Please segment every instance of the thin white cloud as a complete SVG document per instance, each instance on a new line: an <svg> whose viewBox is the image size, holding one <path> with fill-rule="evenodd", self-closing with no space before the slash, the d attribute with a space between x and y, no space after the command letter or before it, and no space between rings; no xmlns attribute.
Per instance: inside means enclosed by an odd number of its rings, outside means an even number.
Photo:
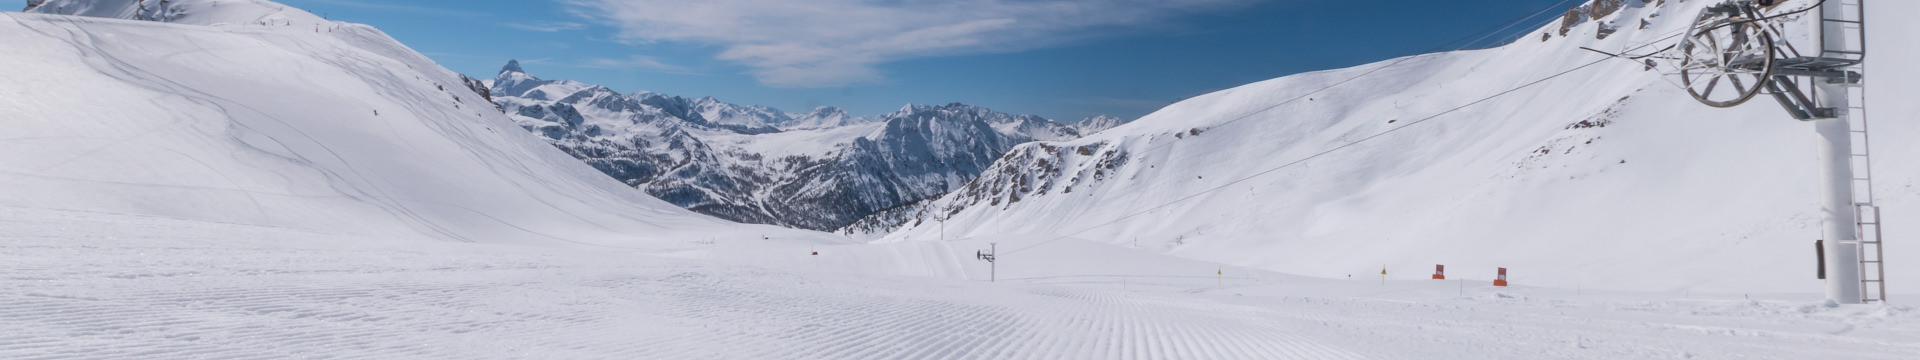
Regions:
<svg viewBox="0 0 1920 360"><path fill-rule="evenodd" d="M1254 0L700 0L562 0L573 5L575 14L619 28L622 40L638 42L674 41L719 46L717 58L748 66L763 84L781 87L833 87L880 81L884 76L874 67L885 62L924 57L1027 50L1152 23L1187 14L1224 9Z"/></svg>
<svg viewBox="0 0 1920 360"><path fill-rule="evenodd" d="M580 29L585 27L585 24L570 22L535 22L531 23L507 23L504 25L516 29L539 32L555 32Z"/></svg>
<svg viewBox="0 0 1920 360"><path fill-rule="evenodd" d="M668 64L650 56L634 55L626 59L591 58L586 60L581 66L590 68L613 69L642 69L665 73L686 74L697 74L692 68Z"/></svg>

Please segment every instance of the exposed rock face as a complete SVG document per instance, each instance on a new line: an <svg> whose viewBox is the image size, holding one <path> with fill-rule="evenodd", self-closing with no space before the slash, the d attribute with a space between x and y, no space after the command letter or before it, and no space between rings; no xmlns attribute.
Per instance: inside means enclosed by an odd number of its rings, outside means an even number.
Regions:
<svg viewBox="0 0 1920 360"><path fill-rule="evenodd" d="M1620 10L1628 0L1594 0L1590 5L1590 18L1597 19L1604 18L1613 14Z"/></svg>
<svg viewBox="0 0 1920 360"><path fill-rule="evenodd" d="M1570 9L1563 15L1558 32L1559 36L1566 36L1574 29L1580 25L1589 22L1596 22L1596 39L1603 39L1619 30L1619 26L1605 19L1617 13L1628 6L1644 6L1650 4L1657 7L1663 5L1665 0L1660 0L1656 3L1652 0L1593 0L1588 3L1576 6Z"/></svg>
<svg viewBox="0 0 1920 360"><path fill-rule="evenodd" d="M904 225L919 225L930 219L940 219L970 208L983 207L1004 209L1025 199L1052 194L1064 195L1073 193L1076 187L1089 186L1115 177L1118 170L1129 162L1130 156L1124 148L1105 142L1074 146L1064 146L1040 142L1020 146L1007 153L1001 160L963 188L943 197L920 204L913 204L914 208L883 214L887 216L906 216L906 218L890 219L893 223L889 228ZM863 220L860 224L867 226L883 225L887 222ZM849 234L871 229L842 229Z"/></svg>
<svg viewBox="0 0 1920 360"><path fill-rule="evenodd" d="M908 105L892 113L868 117L851 116L839 108L821 107L804 114L785 113L769 107L732 105L712 98L690 99L647 92L620 94L604 87L565 81L546 81L527 74L516 61L508 63L492 83L491 94L499 105L529 130L612 177L678 206L729 220L820 230L840 229L874 213L945 194L968 183L1014 146L1036 140L1068 140L1081 136L1076 127L1029 115L1012 115L966 104ZM877 221L873 228L892 228Z"/></svg>

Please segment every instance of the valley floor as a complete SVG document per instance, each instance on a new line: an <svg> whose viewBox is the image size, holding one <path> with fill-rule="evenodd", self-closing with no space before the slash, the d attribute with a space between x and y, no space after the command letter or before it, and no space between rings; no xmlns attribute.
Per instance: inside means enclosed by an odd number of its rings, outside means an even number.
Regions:
<svg viewBox="0 0 1920 360"><path fill-rule="evenodd" d="M1092 256L1051 260L1048 267L1016 266L1019 256L1003 257L998 282L986 283L972 241L814 247L767 240L692 239L676 250L628 250L492 245L385 239L125 215L0 208L0 358L783 358L872 359L971 358L1019 359L1248 358L1266 359L1539 358L1782 358L1912 359L1920 356L1920 314L1906 304L1824 307L1816 294L1767 295L1606 293L1554 288L1493 288L1479 281L1321 279L1239 270L1088 243L1056 243L1025 254L1035 260L1045 247ZM1001 239L1001 250L1037 243L1038 239Z"/></svg>

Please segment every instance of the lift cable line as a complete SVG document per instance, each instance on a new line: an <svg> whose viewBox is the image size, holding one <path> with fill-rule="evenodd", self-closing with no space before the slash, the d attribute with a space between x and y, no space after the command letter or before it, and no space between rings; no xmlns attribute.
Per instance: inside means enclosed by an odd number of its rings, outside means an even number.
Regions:
<svg viewBox="0 0 1920 360"><path fill-rule="evenodd" d="M1403 57L1381 66L1302 94L1263 108L1252 111L1240 116L1211 126L1217 128L1256 116L1280 107L1305 99L1367 76L1396 66L1413 59L1444 51L1456 51L1469 48L1479 42L1522 23L1565 5L1574 0L1563 0L1528 15L1511 20L1501 25L1493 26L1435 46L1415 54ZM1176 144L1178 142L1169 142L1162 145L1147 148L1142 152L1150 152Z"/></svg>
<svg viewBox="0 0 1920 360"><path fill-rule="evenodd" d="M1475 34L1484 33L1480 37L1466 43L1455 49L1456 50L1472 48L1481 44L1483 40L1492 39L1506 39L1506 37L1493 37L1497 35L1538 16L1560 8L1573 0L1563 0L1561 2L1549 5L1529 15L1512 20L1498 27L1498 30L1484 30ZM1517 40L1519 35L1510 35ZM1443 47L1451 42L1440 45L1439 47ZM1428 51L1430 53L1440 49L1436 49Z"/></svg>
<svg viewBox="0 0 1920 360"><path fill-rule="evenodd" d="M1600 59L1476 100L1375 134L1336 146L1278 166L1271 168L1183 197L1139 211L1118 217L1110 221L1095 225L1038 243L1009 251L1007 254L1013 254L1061 240L1089 231L1115 224L1127 219L1148 214L1163 208L1215 192L1258 177L1294 166L1425 122L1546 82L1613 59L1609 57ZM1638 50L1680 36L1681 34L1675 33L1629 50Z"/></svg>
<svg viewBox="0 0 1920 360"><path fill-rule="evenodd" d="M1266 107L1252 111L1237 117L1211 126L1216 128L1244 120L1315 95L1417 58L1443 51L1455 51L1467 48L1480 41L1551 11L1567 4L1575 0L1563 0L1524 16L1512 19L1505 23L1487 28L1435 46L1420 53L1403 57L1381 66ZM1164 144L1147 148L1141 152L1149 153L1179 143L1169 142ZM945 241L943 220L941 241Z"/></svg>

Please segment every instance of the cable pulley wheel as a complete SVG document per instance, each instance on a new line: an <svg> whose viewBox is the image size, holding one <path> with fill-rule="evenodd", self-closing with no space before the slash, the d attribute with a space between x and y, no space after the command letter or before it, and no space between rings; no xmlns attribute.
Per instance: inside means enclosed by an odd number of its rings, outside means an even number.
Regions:
<svg viewBox="0 0 1920 360"><path fill-rule="evenodd" d="M1730 2L1703 9L1677 48L1682 56L1679 74L1683 84L1691 95L1703 104L1724 108L1740 105L1762 92L1773 73L1773 63L1776 53L1773 38L1755 9L1745 4Z"/></svg>

